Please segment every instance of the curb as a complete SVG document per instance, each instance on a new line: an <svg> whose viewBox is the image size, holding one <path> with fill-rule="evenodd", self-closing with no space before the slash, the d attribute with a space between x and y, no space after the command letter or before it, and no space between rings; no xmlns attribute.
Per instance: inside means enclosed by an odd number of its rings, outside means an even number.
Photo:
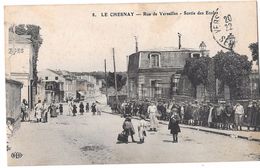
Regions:
<svg viewBox="0 0 260 168"><path fill-rule="evenodd" d="M216 131L212 130L207 130L202 128L198 128L190 127L180 124L180 127L194 130L206 132L216 134L225 136L238 138L250 141L253 141L260 142L260 139L248 137L246 136L244 136L233 134L221 132ZM120 114L107 112L103 111L101 111L108 114L120 116ZM168 124L162 121L159 121L159 124L168 125ZM140 118L134 116L131 118L138 120L140 120ZM144 119L147 121L149 121L149 119Z"/></svg>

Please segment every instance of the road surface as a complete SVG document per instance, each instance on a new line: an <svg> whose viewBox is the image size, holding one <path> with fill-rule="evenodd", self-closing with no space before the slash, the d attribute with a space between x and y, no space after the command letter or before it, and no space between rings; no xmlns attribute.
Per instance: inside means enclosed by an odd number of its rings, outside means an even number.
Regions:
<svg viewBox="0 0 260 168"><path fill-rule="evenodd" d="M90 113L73 117L65 114L56 118L50 118L48 123L30 123L26 122L22 123L21 127L10 140L11 149L8 153L8 165L65 165L96 164L104 164L108 163L112 164L123 163L163 163L191 162L246 161L255 160L260 160L260 143L241 139L234 138L188 129L182 129L179 135L179 143L172 143L172 137L168 130L166 125L160 125L158 132L148 132L146 139L144 144L132 143L129 136L130 143L127 144L117 143L117 136L122 130L122 124L124 119L116 115L104 113L100 116L94 116ZM20 152L23 156L18 159L12 158L11 155L14 152ZM138 120L132 120L137 133L137 126ZM135 133L135 140L138 140L138 135Z"/></svg>

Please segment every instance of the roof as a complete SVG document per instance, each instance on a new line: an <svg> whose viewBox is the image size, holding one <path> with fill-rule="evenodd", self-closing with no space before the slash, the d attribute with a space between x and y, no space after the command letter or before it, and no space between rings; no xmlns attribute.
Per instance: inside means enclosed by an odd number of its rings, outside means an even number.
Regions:
<svg viewBox="0 0 260 168"><path fill-rule="evenodd" d="M77 82L85 82L89 84L93 84L90 82L86 79L77 79Z"/></svg>
<svg viewBox="0 0 260 168"><path fill-rule="evenodd" d="M5 79L7 83L10 83L18 85L23 86L23 83L22 82L11 79L5 78L7 79Z"/></svg>
<svg viewBox="0 0 260 168"><path fill-rule="evenodd" d="M9 33L9 42L12 43L12 42L19 43L31 43L31 39L30 41L31 36L29 35L18 35L14 33L10 32Z"/></svg>
<svg viewBox="0 0 260 168"><path fill-rule="evenodd" d="M146 52L200 52L204 51L209 52L209 50L204 50L193 48L181 48L181 49L173 47L165 47L163 48L157 48L153 49L141 50L137 52L130 54L130 56L139 55L139 53Z"/></svg>
<svg viewBox="0 0 260 168"><path fill-rule="evenodd" d="M146 52L149 51L147 52L155 51L153 52L159 51L157 52L164 51L173 52L188 51L201 51L200 49L196 48L181 48L181 49L174 47L165 47L163 48L158 48L143 50L138 51L141 52ZM204 51L208 51L210 50L206 50Z"/></svg>
<svg viewBox="0 0 260 168"><path fill-rule="evenodd" d="M67 80L71 80L76 79L76 77L70 74L69 73L68 71L64 71L58 70L46 69L50 71L51 71L51 72L63 77L64 78Z"/></svg>

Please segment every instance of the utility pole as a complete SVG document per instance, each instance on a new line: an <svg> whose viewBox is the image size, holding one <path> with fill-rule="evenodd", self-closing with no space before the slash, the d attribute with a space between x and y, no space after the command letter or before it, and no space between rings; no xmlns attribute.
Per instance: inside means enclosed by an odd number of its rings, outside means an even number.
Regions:
<svg viewBox="0 0 260 168"><path fill-rule="evenodd" d="M113 59L114 73L115 86L115 90L116 104L116 113L118 109L118 101L117 86L117 81L116 76L117 76L116 72L115 57L115 51L113 47L112 49L113 55Z"/></svg>
<svg viewBox="0 0 260 168"><path fill-rule="evenodd" d="M126 68L127 76L127 80L126 84L127 88L126 87L127 95L127 99L129 96L129 87L128 89L129 86L128 81L129 83L128 72L128 68L129 60L129 56L126 56L126 64L127 70Z"/></svg>
<svg viewBox="0 0 260 168"><path fill-rule="evenodd" d="M107 105L108 103L108 93L107 89L108 85L107 87L108 83L107 78L106 65L106 58L104 61L105 74L106 88L106 95Z"/></svg>

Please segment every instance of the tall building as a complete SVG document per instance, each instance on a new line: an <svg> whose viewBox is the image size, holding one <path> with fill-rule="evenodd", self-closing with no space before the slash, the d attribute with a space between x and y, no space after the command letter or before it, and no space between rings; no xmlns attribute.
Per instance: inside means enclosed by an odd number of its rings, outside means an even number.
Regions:
<svg viewBox="0 0 260 168"><path fill-rule="evenodd" d="M184 67L186 58L193 57L208 56L209 52L204 45L200 49L180 48L172 48L149 50L139 51L130 55L128 62L128 89L130 98L140 98L138 99L147 98L170 98L173 96L178 94L179 82L181 76L181 72ZM185 85L185 81L181 83Z"/></svg>

